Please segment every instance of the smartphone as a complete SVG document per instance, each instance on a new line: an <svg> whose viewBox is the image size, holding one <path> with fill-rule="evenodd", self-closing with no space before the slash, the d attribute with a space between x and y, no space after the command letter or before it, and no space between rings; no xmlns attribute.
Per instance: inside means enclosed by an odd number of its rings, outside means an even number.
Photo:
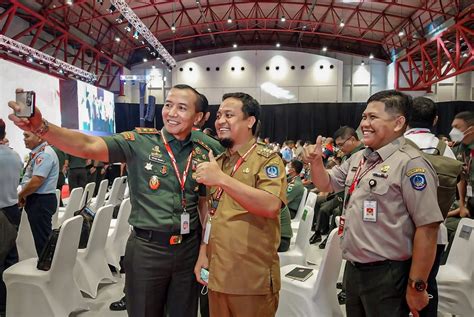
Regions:
<svg viewBox="0 0 474 317"><path fill-rule="evenodd" d="M201 279L205 282L208 283L209 277L209 271L207 269L203 268L201 268L200 275Z"/></svg>
<svg viewBox="0 0 474 317"><path fill-rule="evenodd" d="M15 115L18 117L24 117L28 118L33 116L35 107L35 92L31 91L26 91L22 92L17 92L16 95L16 103L20 106L20 110L19 111L15 111Z"/></svg>

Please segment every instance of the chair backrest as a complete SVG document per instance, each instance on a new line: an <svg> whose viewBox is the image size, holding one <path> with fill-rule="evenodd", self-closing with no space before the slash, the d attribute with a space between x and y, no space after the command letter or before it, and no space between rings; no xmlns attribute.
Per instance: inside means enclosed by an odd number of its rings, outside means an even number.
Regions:
<svg viewBox="0 0 474 317"><path fill-rule="evenodd" d="M85 256L93 252L104 252L105 245L111 220L114 207L111 205L107 205L100 208L95 215L91 230L89 237L88 243L85 252Z"/></svg>
<svg viewBox="0 0 474 317"><path fill-rule="evenodd" d="M82 198L83 190L82 186L77 188L74 188L71 192L70 196L69 201L65 209L64 216L62 217L62 221L64 224L64 221L72 217L76 211L80 210L80 206Z"/></svg>
<svg viewBox="0 0 474 317"><path fill-rule="evenodd" d="M104 205L105 199L106 194L108 185L108 179L101 180L97 194L96 198L95 196L95 201L92 207L95 212L97 212L98 209Z"/></svg>
<svg viewBox="0 0 474 317"><path fill-rule="evenodd" d="M82 209L88 201L90 201L93 197L93 195L95 187L95 182L91 182L86 185L83 192L80 204L80 208L78 209Z"/></svg>
<svg viewBox="0 0 474 317"><path fill-rule="evenodd" d="M337 299L337 294L336 283L340 272L342 261L342 251L340 247L340 238L337 233L339 229L335 228L330 232L325 250L322 259L318 273L315 287L313 291L313 301L316 301L320 303L326 303L324 308L333 313L324 314L327 316L342 315L341 309Z"/></svg>
<svg viewBox="0 0 474 317"><path fill-rule="evenodd" d="M57 228L59 226L58 221L58 214L61 198L61 191L58 189L56 189L56 192L55 192L57 200L56 210L52 217L52 224L53 228Z"/></svg>
<svg viewBox="0 0 474 317"><path fill-rule="evenodd" d="M466 218L462 218L458 224L454 239L453 238L452 246L447 259L446 265L453 265L462 268L467 271L468 269L473 275L473 265L472 265L474 258L474 219Z"/></svg>
<svg viewBox="0 0 474 317"><path fill-rule="evenodd" d="M32 258L39 257L36 250L33 236L28 218L26 212L22 209L20 223L18 231L18 235L16 241L19 259L20 261Z"/></svg>
<svg viewBox="0 0 474 317"><path fill-rule="evenodd" d="M117 204L117 199L122 183L122 178L120 177L116 177L118 178L115 178L112 184L111 190L110 190L108 199L107 200L105 203L105 205L110 204L114 206Z"/></svg>
<svg viewBox="0 0 474 317"><path fill-rule="evenodd" d="M304 251L309 247L309 241L311 234L311 229L313 218L314 208L309 206L305 206L299 225L295 240L295 247L297 247Z"/></svg>
<svg viewBox="0 0 474 317"><path fill-rule="evenodd" d="M314 209L317 199L317 194L314 192L309 192L307 197L305 205L308 206L312 207Z"/></svg>
<svg viewBox="0 0 474 317"><path fill-rule="evenodd" d="M124 198L125 191L127 186L127 176L122 176L121 179L121 183L117 194L117 198L116 202L114 206L119 205Z"/></svg>
<svg viewBox="0 0 474 317"><path fill-rule="evenodd" d="M82 216L75 216L64 221L61 227L50 270L50 274L60 275L61 276L65 274L71 275L75 264L79 241L83 218Z"/></svg>
<svg viewBox="0 0 474 317"><path fill-rule="evenodd" d="M300 220L303 213L304 208L306 201L308 193L308 190L305 186L301 200L298 207L297 212L293 221L298 221Z"/></svg>
<svg viewBox="0 0 474 317"><path fill-rule="evenodd" d="M128 238L128 235L130 230L130 226L128 223L128 219L132 210L132 206L130 203L130 198L125 198L120 205L120 208L117 217L117 223L112 234L111 239L112 240L118 239L122 236L126 235Z"/></svg>

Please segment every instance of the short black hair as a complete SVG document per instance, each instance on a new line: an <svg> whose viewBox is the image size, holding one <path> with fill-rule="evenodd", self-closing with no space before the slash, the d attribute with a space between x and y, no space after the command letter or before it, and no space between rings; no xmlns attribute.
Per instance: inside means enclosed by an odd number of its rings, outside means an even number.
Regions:
<svg viewBox="0 0 474 317"><path fill-rule="evenodd" d="M431 99L424 97L417 97L413 99L413 105L411 109L408 121L409 128L426 128L430 129L433 125L435 119L437 115L437 107L435 103Z"/></svg>
<svg viewBox="0 0 474 317"><path fill-rule="evenodd" d="M347 126L343 126L338 129L335 132L333 136L334 141L335 140L338 138L347 139L351 137L352 136L357 140L359 140L358 136L356 132L352 127Z"/></svg>
<svg viewBox="0 0 474 317"><path fill-rule="evenodd" d="M227 93L223 95L222 100L223 101L229 98L239 99L243 104L242 108L242 112L243 112L246 119L250 116L254 116L256 120L255 124L252 127L252 134L257 137L260 124L260 119L261 107L257 100L251 96L245 93L239 92L233 93Z"/></svg>
<svg viewBox="0 0 474 317"><path fill-rule="evenodd" d="M295 159L293 159L290 163L292 168L294 168L296 173L299 174L300 174L303 168L303 162L299 160Z"/></svg>
<svg viewBox="0 0 474 317"><path fill-rule="evenodd" d="M385 90L376 93L369 97L367 104L374 102L380 102L384 103L385 107L385 111L392 114L397 114L402 115L408 120L410 112L412 105L412 99L410 96L396 90Z"/></svg>
<svg viewBox="0 0 474 317"><path fill-rule="evenodd" d="M473 126L474 124L474 112L470 111L464 111L455 115L454 119L459 119L465 121L468 125L469 126Z"/></svg>
<svg viewBox="0 0 474 317"><path fill-rule="evenodd" d="M4 120L0 118L0 140L4 139L6 134L6 126Z"/></svg>
<svg viewBox="0 0 474 317"><path fill-rule="evenodd" d="M178 89L183 90L187 89L192 91L196 96L197 101L195 107L196 105L196 112L202 112L206 113L208 108L208 101L206 97L204 95L200 93L194 88L188 85L184 84L178 84L171 87L174 89Z"/></svg>

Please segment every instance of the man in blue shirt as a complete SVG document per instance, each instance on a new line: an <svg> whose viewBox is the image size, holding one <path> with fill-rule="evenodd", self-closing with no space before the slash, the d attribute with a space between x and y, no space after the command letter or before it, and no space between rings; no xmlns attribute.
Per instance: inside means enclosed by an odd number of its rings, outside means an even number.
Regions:
<svg viewBox="0 0 474 317"><path fill-rule="evenodd" d="M32 133L24 131L24 141L27 148L31 150L28 161L21 184L22 188L18 195L20 207L24 206L29 220L35 243L36 250L39 255L47 241L52 229L51 219L56 210L57 200L55 193L59 172L57 155L49 145L39 137Z"/></svg>

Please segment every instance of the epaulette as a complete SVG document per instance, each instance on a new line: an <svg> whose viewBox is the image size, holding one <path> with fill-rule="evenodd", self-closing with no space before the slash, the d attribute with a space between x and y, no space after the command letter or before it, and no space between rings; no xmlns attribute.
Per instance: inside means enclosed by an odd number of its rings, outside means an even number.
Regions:
<svg viewBox="0 0 474 317"><path fill-rule="evenodd" d="M265 146L268 145L262 141L257 141L257 144Z"/></svg>
<svg viewBox="0 0 474 317"><path fill-rule="evenodd" d="M142 134L160 134L160 131L156 130L158 129L152 128L140 127L136 127L135 129L137 133Z"/></svg>
<svg viewBox="0 0 474 317"><path fill-rule="evenodd" d="M264 146L266 145L263 145L257 149L257 154L258 154L267 158L269 158L274 152L270 149L266 147Z"/></svg>
<svg viewBox="0 0 474 317"><path fill-rule="evenodd" d="M196 142L197 143L209 152L211 151L211 148L202 141L203 140L197 139Z"/></svg>

